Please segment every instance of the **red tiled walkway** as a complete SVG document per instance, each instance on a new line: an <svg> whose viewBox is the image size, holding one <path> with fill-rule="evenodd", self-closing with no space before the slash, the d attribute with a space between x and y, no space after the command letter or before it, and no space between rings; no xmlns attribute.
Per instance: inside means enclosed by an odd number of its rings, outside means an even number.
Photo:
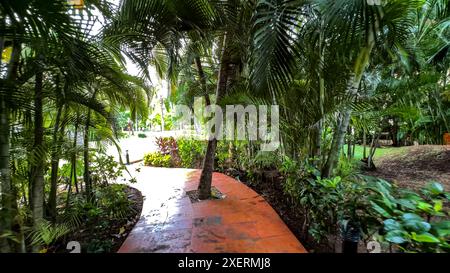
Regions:
<svg viewBox="0 0 450 273"><path fill-rule="evenodd" d="M278 252L305 253L306 251L273 209L261 196L243 184L225 175L218 173L213 174L213 185L227 196L220 200L207 200L192 204L186 192L197 188L199 175L199 171L183 169L171 169L143 167L137 175L138 183L133 186L139 189L145 197L141 218L131 232L119 251L123 253L130 252L158 252L243 253L274 253Z"/></svg>

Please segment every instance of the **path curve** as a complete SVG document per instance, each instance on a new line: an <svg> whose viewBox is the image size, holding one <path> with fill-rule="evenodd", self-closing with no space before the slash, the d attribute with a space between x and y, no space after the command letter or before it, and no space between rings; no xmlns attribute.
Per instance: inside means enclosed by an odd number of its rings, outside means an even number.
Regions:
<svg viewBox="0 0 450 273"><path fill-rule="evenodd" d="M144 197L144 202L141 217L119 250L119 253L139 252L148 253L158 252L175 253L306 253L305 249L273 209L262 197L242 183L221 173L213 173L213 185L227 196L220 200L208 200L195 203L191 202L185 191L196 190L200 174L199 170L182 169L141 167L140 171L136 173L138 183L132 185L140 190Z"/></svg>

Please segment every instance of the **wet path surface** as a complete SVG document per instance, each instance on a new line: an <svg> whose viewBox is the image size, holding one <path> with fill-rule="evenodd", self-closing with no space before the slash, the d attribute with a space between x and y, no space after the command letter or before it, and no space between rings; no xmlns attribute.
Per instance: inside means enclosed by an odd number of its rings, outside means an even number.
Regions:
<svg viewBox="0 0 450 273"><path fill-rule="evenodd" d="M209 200L193 203L185 192L197 189L200 172L196 170L141 167L140 173L136 173L138 183L132 185L140 190L145 198L141 218L131 232L119 251L123 253L129 252L208 253L267 253L274 252L299 253L306 252L304 248L268 203L254 191L234 179L219 173L214 173L212 184L226 196L223 200Z"/></svg>

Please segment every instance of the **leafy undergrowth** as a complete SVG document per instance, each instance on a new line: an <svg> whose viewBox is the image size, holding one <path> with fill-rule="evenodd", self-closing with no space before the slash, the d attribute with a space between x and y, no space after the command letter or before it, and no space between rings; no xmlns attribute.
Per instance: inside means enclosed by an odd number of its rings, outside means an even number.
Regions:
<svg viewBox="0 0 450 273"><path fill-rule="evenodd" d="M393 182L403 188L418 189L422 187L429 181L440 181L448 191L450 188L450 146L425 145L421 146L402 147L402 153L389 153L375 160L377 170L367 174L379 177Z"/></svg>
<svg viewBox="0 0 450 273"><path fill-rule="evenodd" d="M116 187L120 187L120 190L112 189L103 193L105 197L97 202L102 202L102 200L114 200L111 195L115 195L116 199L107 204L103 204L90 208L85 204L83 206L83 211L87 212L80 221L76 229L72 229L55 247L54 252L61 252L66 253L71 251L66 249L67 243L73 241L81 243L81 253L113 253L117 252L127 237L129 233L139 219L142 210L143 198L141 192L134 188L128 186L115 184L110 186ZM118 208L122 205L127 207L126 211L121 208L116 211L109 211L103 208L113 207Z"/></svg>

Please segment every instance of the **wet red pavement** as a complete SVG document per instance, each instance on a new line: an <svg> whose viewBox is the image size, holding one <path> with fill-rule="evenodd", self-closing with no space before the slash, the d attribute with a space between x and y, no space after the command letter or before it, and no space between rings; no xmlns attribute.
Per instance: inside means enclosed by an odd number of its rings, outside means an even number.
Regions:
<svg viewBox="0 0 450 273"><path fill-rule="evenodd" d="M118 252L125 253L129 252L204 253L306 253L305 249L288 228L269 204L255 192L243 184L225 175L218 173L213 174L213 185L227 196L223 199L217 200L208 200L195 203L191 202L186 192L197 188L200 172L186 169L172 169L143 167L137 175L138 183L132 186L140 189L145 198L141 217Z"/></svg>

